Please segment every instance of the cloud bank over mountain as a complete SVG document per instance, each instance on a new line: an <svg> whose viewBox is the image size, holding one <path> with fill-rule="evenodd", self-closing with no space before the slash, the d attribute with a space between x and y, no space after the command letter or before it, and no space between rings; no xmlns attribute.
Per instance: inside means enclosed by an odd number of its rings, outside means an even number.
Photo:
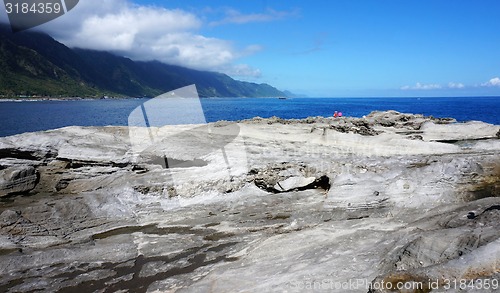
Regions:
<svg viewBox="0 0 500 293"><path fill-rule="evenodd" d="M489 0L483 5L475 5L472 1L451 7L440 2L430 1L426 6L415 0L408 3L369 1L362 5L347 1L322 1L318 3L295 1L218 1L104 0L100 1L82 0L77 6L64 16L36 28L50 34L67 46L108 51L138 61L158 60L164 63L197 69L226 73L234 78L259 83L267 83L312 96L338 97L351 96L500 96L500 75L498 57L490 53L500 51L500 39L491 37L497 34L499 1ZM0 19L6 21L5 9L0 9ZM464 23L462 15L468 15L468 21Z"/></svg>
<svg viewBox="0 0 500 293"><path fill-rule="evenodd" d="M36 29L49 33L59 41L70 47L99 50L111 51L138 61L158 60L165 63L203 70L219 71L235 76L260 77L261 71L246 64L238 63L238 59L255 53L261 50L261 46L253 44L238 49L231 41L202 35L198 32L204 25L203 21L195 14L179 9L168 9L163 7L138 5L126 0L104 0L100 1L82 1L69 13ZM4 11L0 18L5 23L7 18Z"/></svg>

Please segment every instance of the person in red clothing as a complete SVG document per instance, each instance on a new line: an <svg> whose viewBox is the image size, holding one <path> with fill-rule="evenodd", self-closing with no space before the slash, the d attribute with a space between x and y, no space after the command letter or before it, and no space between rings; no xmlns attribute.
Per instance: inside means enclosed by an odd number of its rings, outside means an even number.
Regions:
<svg viewBox="0 0 500 293"><path fill-rule="evenodd" d="M338 117L338 113L339 112L335 111L333 117L336 118Z"/></svg>

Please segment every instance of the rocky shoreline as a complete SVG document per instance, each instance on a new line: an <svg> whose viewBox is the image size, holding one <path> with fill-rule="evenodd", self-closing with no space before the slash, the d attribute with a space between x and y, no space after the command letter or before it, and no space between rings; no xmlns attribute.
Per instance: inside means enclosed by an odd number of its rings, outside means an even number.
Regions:
<svg viewBox="0 0 500 293"><path fill-rule="evenodd" d="M186 125L151 128L145 134L139 129L123 127L72 127L0 138L0 291L7 292L235 292L396 292L378 284L423 284L421 290L399 292L443 292L448 280L499 280L500 273L500 126L479 122L456 123L455 119L441 119L389 111L372 113L362 118L332 118L314 117L298 120L256 118L235 123L224 121L202 125ZM472 286L460 292L498 292L492 288L478 290ZM428 280L437 281L440 289L433 288ZM144 144L153 133L155 143ZM349 287L337 287L352 282Z"/></svg>

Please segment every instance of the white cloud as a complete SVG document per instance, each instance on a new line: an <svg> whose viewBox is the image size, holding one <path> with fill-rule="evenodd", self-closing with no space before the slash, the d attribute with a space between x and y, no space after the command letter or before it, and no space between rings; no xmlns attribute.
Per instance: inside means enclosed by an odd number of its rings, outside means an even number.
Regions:
<svg viewBox="0 0 500 293"><path fill-rule="evenodd" d="M244 14L234 9L225 9L225 16L222 20L210 22L210 26L215 26L227 24L243 24L259 22L268 22L272 21L279 20L291 17L295 17L299 15L299 10L296 9L288 11L277 11L272 9L268 9L263 13Z"/></svg>
<svg viewBox="0 0 500 293"><path fill-rule="evenodd" d="M263 48L257 45L251 45L245 48L236 48L230 41L204 36L196 32L202 27L203 23L199 17L192 13L177 9L168 9L161 7L136 5L127 0L103 0L99 1L80 1L78 5L65 15L38 28L52 35L59 41L71 47L76 47L88 49L114 51L135 60L158 60L166 63L204 70L219 71L231 74L235 73L248 74L253 77L257 76L258 69L254 69L244 64L237 64L237 60L242 57L253 54Z"/></svg>
<svg viewBox="0 0 500 293"><path fill-rule="evenodd" d="M488 82L481 84L482 86L491 87L500 87L500 79L499 77L495 77L491 79Z"/></svg>
<svg viewBox="0 0 500 293"><path fill-rule="evenodd" d="M233 76L244 77L256 78L260 78L262 75L261 71L258 69L253 68L245 64L239 64L231 66L231 67L224 70L223 71L229 75Z"/></svg>
<svg viewBox="0 0 500 293"><path fill-rule="evenodd" d="M451 82L449 83L448 84L448 88L453 89L461 89L465 88L465 85L461 83L457 83Z"/></svg>
<svg viewBox="0 0 500 293"><path fill-rule="evenodd" d="M159 10L145 7L139 7L131 9L124 9L116 13L112 13L102 16L90 16L83 20L80 28L70 36L67 36L67 44L71 46L84 47L89 47L93 49L124 50L132 50L137 45L151 44L156 38L187 31L197 28L201 25L200 21L194 16L181 11L163 9Z"/></svg>
<svg viewBox="0 0 500 293"><path fill-rule="evenodd" d="M437 84L422 84L418 82L414 85L416 86L409 86L407 85L400 88L403 90L426 90L441 89L442 87L441 85Z"/></svg>
<svg viewBox="0 0 500 293"><path fill-rule="evenodd" d="M452 89L463 89L466 87L463 83L449 82L447 86L443 86L439 84L424 84L417 82L414 86L410 86L406 85L400 88L402 90L436 90L445 88Z"/></svg>

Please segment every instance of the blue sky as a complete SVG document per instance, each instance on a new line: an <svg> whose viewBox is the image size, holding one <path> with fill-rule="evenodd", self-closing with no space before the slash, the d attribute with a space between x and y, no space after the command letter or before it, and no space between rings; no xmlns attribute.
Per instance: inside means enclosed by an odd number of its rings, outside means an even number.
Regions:
<svg viewBox="0 0 500 293"><path fill-rule="evenodd" d="M393 1L385 0L361 1L351 0L339 1L255 0L251 1L129 0L80 0L80 4L67 16L39 28L50 33L66 45L114 51L138 60L154 59L199 69L225 72L235 78L261 83L268 83L280 89L315 96L455 96L500 95L500 0L465 1Z"/></svg>
<svg viewBox="0 0 500 293"><path fill-rule="evenodd" d="M243 46L247 44L259 44L263 50L239 60L261 70L263 80L281 88L288 88L296 92L314 95L345 95L349 96L378 95L453 95L500 94L499 88L479 86L500 75L500 1L351 1L234 1L230 2L222 1L209 2L211 6L218 7L228 6L238 10L243 14L268 14L270 10L288 12L288 16L273 21L203 27L203 33L231 40ZM206 14L207 22L221 16ZM203 7L207 2L189 3L194 6ZM182 5L183 1L173 1L172 5Z"/></svg>

